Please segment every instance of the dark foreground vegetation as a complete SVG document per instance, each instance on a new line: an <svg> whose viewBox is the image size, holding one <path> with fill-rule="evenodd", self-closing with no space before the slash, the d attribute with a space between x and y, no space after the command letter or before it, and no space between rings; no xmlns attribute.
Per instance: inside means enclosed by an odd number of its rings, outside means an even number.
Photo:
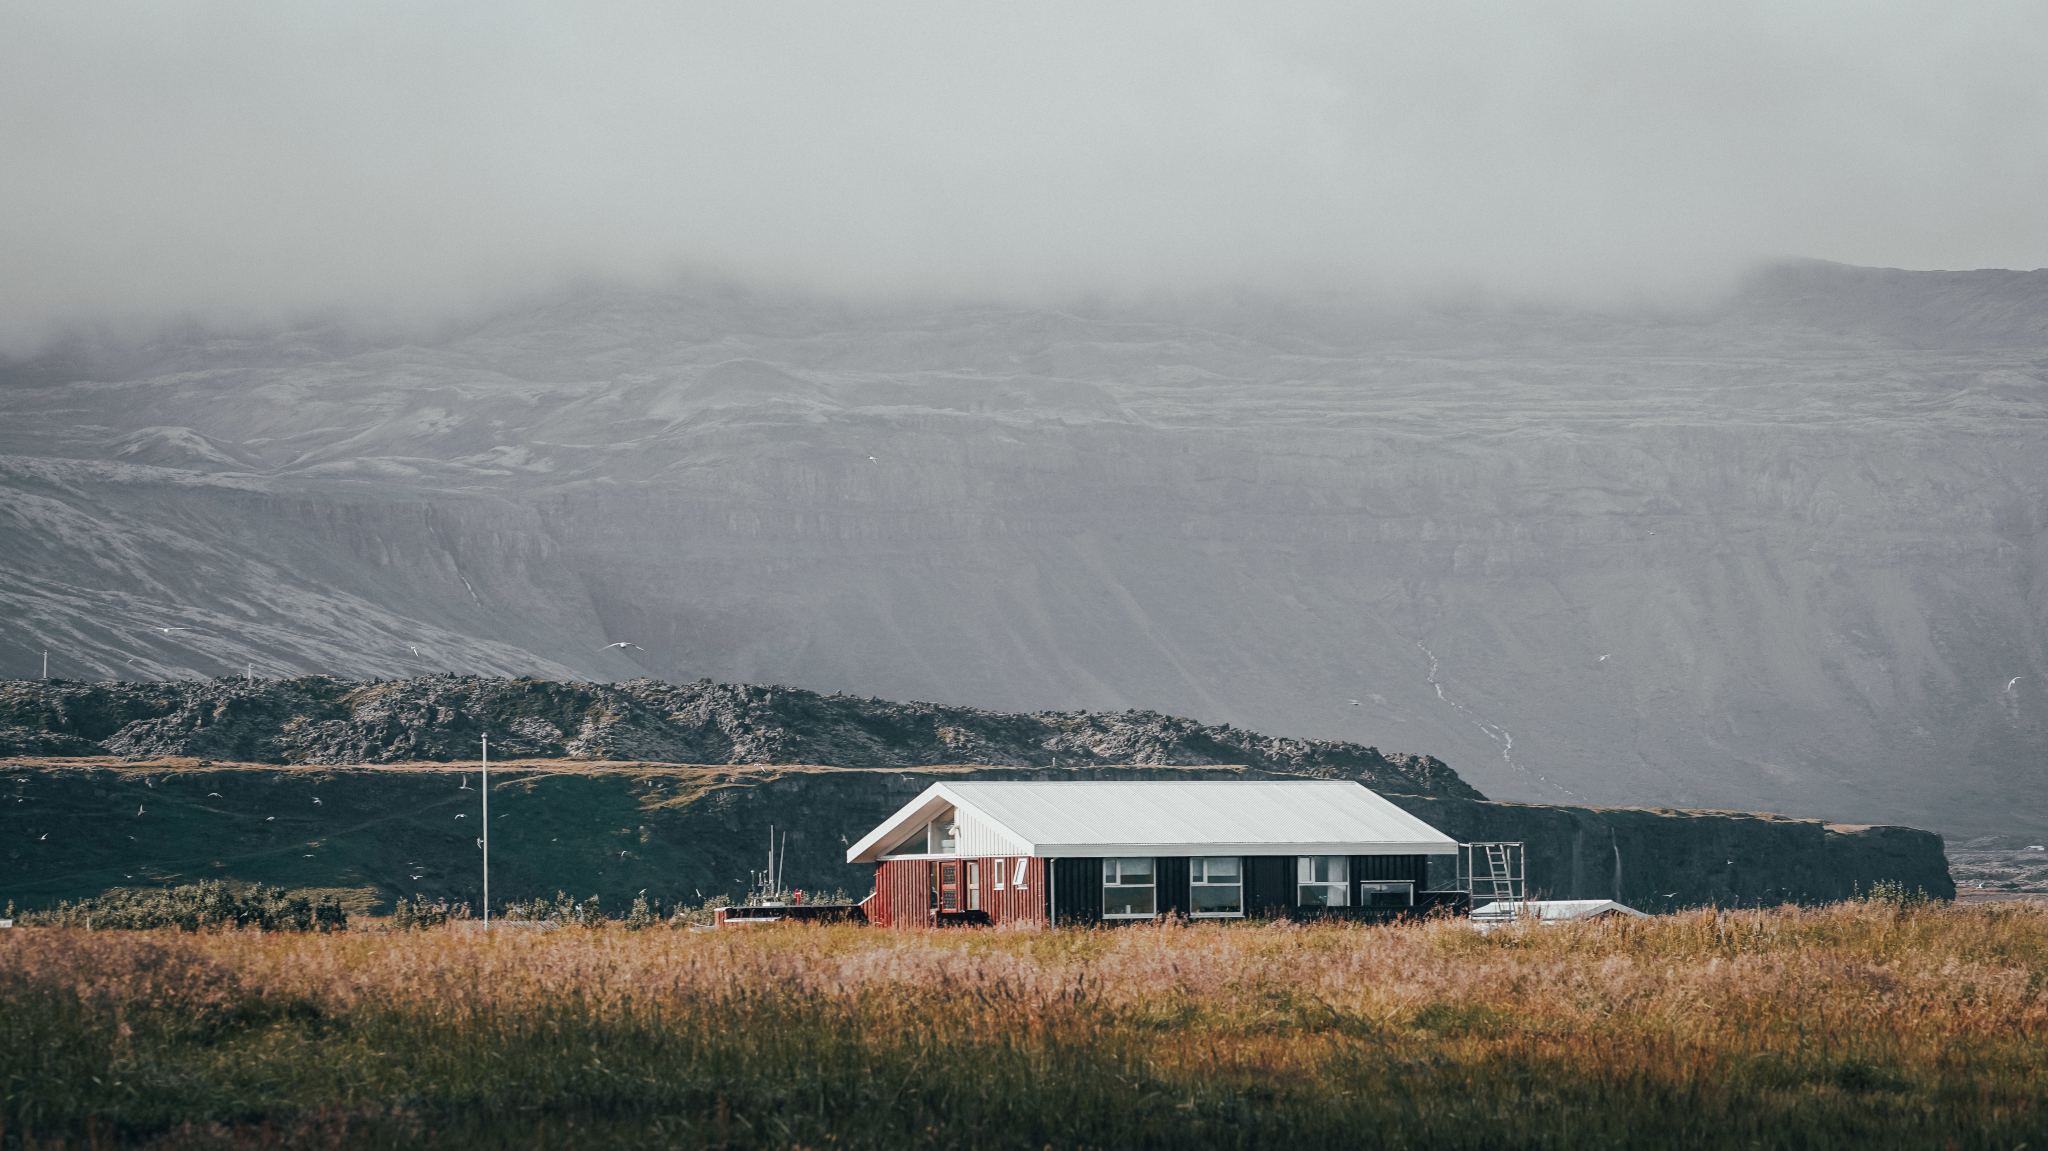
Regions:
<svg viewBox="0 0 2048 1151"><path fill-rule="evenodd" d="M2002 1148L2048 1145L2048 908L1931 906L1902 898L1800 910L1688 913L1658 920L1480 933L1455 920L1376 927L1250 924L1079 931L895 932L861 929L437 931L384 933L114 932L45 928L0 932L0 1060L6 1147L857 1147Z"/></svg>

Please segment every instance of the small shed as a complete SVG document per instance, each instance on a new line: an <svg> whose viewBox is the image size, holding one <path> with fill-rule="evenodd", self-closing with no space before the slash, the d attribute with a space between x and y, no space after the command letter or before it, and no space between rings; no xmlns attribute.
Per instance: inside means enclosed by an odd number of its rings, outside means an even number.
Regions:
<svg viewBox="0 0 2048 1151"><path fill-rule="evenodd" d="M1458 843L1352 780L1282 781L1022 781L935 783L849 849L847 861L876 863L876 893L866 905L872 922L893 926L1018 922L1084 923L1142 921L1169 915L1221 920L1252 916L1385 918L1433 906L1469 907L1469 894L1456 886Z"/></svg>
<svg viewBox="0 0 2048 1151"><path fill-rule="evenodd" d="M1571 922L1610 917L1650 918L1646 913L1609 899L1586 899L1582 900L1539 900L1490 902L1474 909L1470 917L1477 922L1509 922L1519 919L1531 919L1544 924Z"/></svg>

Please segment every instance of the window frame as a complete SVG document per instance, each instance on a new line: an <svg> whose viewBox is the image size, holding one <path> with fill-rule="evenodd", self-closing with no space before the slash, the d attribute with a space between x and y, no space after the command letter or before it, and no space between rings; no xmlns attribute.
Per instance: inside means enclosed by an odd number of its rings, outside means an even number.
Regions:
<svg viewBox="0 0 2048 1151"><path fill-rule="evenodd" d="M966 895L966 911L982 911L982 897L980 881L980 861L976 859L965 860L965 869L962 882Z"/></svg>
<svg viewBox="0 0 2048 1151"><path fill-rule="evenodd" d="M993 885L993 890L1000 892L1006 890L1005 877L1007 859L998 857L991 860Z"/></svg>
<svg viewBox="0 0 2048 1151"><path fill-rule="evenodd" d="M1416 883L1411 880L1363 880L1358 883L1358 906L1362 908L1387 907L1405 907L1412 908L1415 904ZM1366 897L1369 892L1377 892L1390 891L1394 889L1400 889L1406 892L1406 902L1401 904L1377 904L1369 901Z"/></svg>
<svg viewBox="0 0 2048 1151"><path fill-rule="evenodd" d="M1295 906L1302 908L1340 908L1352 906L1351 897L1350 857L1341 855L1317 855L1313 856L1297 856ZM1306 901L1302 894L1310 888L1322 888L1325 902L1315 903ZM1325 865L1325 877L1320 880L1313 878L1318 861ZM1337 902L1329 902L1329 896L1334 892L1341 897ZM1336 868L1341 868L1342 878L1332 878ZM1328 866L1334 861L1335 867Z"/></svg>
<svg viewBox="0 0 2048 1151"><path fill-rule="evenodd" d="M1158 885L1159 873L1157 857L1103 857L1102 901L1102 918L1106 920L1132 921L1158 918ZM1147 888L1151 894L1152 910L1148 912L1113 913L1109 911L1110 902L1108 893L1111 888ZM1122 865L1126 859L1134 860L1143 859L1148 863L1148 881L1142 884L1124 882ZM1115 883L1110 882L1110 870L1114 866L1118 877Z"/></svg>
<svg viewBox="0 0 2048 1151"><path fill-rule="evenodd" d="M1015 861L1016 865L1012 885L1014 890L1028 890L1027 882L1028 870L1028 857L1017 857Z"/></svg>
<svg viewBox="0 0 2048 1151"><path fill-rule="evenodd" d="M1191 918L1205 919L1245 918L1245 866L1243 857L1189 857L1190 888L1189 913ZM1233 886L1237 891L1237 909L1233 911L1200 911L1195 909L1194 888L1212 889ZM1232 882L1225 884L1211 882L1207 877L1208 861L1217 859L1231 859L1236 865L1236 873Z"/></svg>

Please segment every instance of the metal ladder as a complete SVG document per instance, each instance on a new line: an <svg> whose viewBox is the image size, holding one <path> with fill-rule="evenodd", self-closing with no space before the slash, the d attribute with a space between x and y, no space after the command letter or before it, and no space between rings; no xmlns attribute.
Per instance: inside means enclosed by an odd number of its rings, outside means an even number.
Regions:
<svg viewBox="0 0 2048 1151"><path fill-rule="evenodd" d="M1513 900L1516 896L1512 877L1508 864L1508 849L1506 844L1490 843L1484 846L1489 872L1487 882L1491 887L1493 900Z"/></svg>

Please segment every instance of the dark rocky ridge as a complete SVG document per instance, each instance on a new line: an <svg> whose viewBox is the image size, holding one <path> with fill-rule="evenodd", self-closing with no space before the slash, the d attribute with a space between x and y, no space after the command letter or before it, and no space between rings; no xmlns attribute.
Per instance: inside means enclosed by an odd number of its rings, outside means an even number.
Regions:
<svg viewBox="0 0 2048 1151"><path fill-rule="evenodd" d="M313 676L287 680L121 682L13 681L0 686L0 754L192 757L251 763L335 765L472 760L487 735L497 756L702 764L829 764L840 767L887 768L964 764L1045 767L1236 764L1278 774L1355 779L1378 791L1484 799L1439 759L1334 741L1278 738L1149 711L1007 714L968 708L819 694L781 686L636 681L602 684L448 676L365 683Z"/></svg>
<svg viewBox="0 0 2048 1151"><path fill-rule="evenodd" d="M415 891L476 902L479 894L476 830L482 816L475 761L426 767L292 767L185 762L13 763L0 787L0 897L31 905L105 890L221 878L354 892L360 908ZM970 766L888 769L785 767L691 767L532 761L493 766L493 895L501 899L597 894L616 911L642 890L669 902L740 893L763 861L770 826L786 836L786 875L799 888L865 894L873 867L847 865L844 849L933 782L968 779L1245 779L1281 775L1246 767L1068 767L1058 769ZM1558 898L1611 898L1653 911L1693 905L1746 906L1841 899L1884 879L1943 898L1953 895L1939 835L1902 827L1848 827L1744 813L1517 805L1455 797L1394 796L1394 801L1457 838L1524 840L1531 892Z"/></svg>

